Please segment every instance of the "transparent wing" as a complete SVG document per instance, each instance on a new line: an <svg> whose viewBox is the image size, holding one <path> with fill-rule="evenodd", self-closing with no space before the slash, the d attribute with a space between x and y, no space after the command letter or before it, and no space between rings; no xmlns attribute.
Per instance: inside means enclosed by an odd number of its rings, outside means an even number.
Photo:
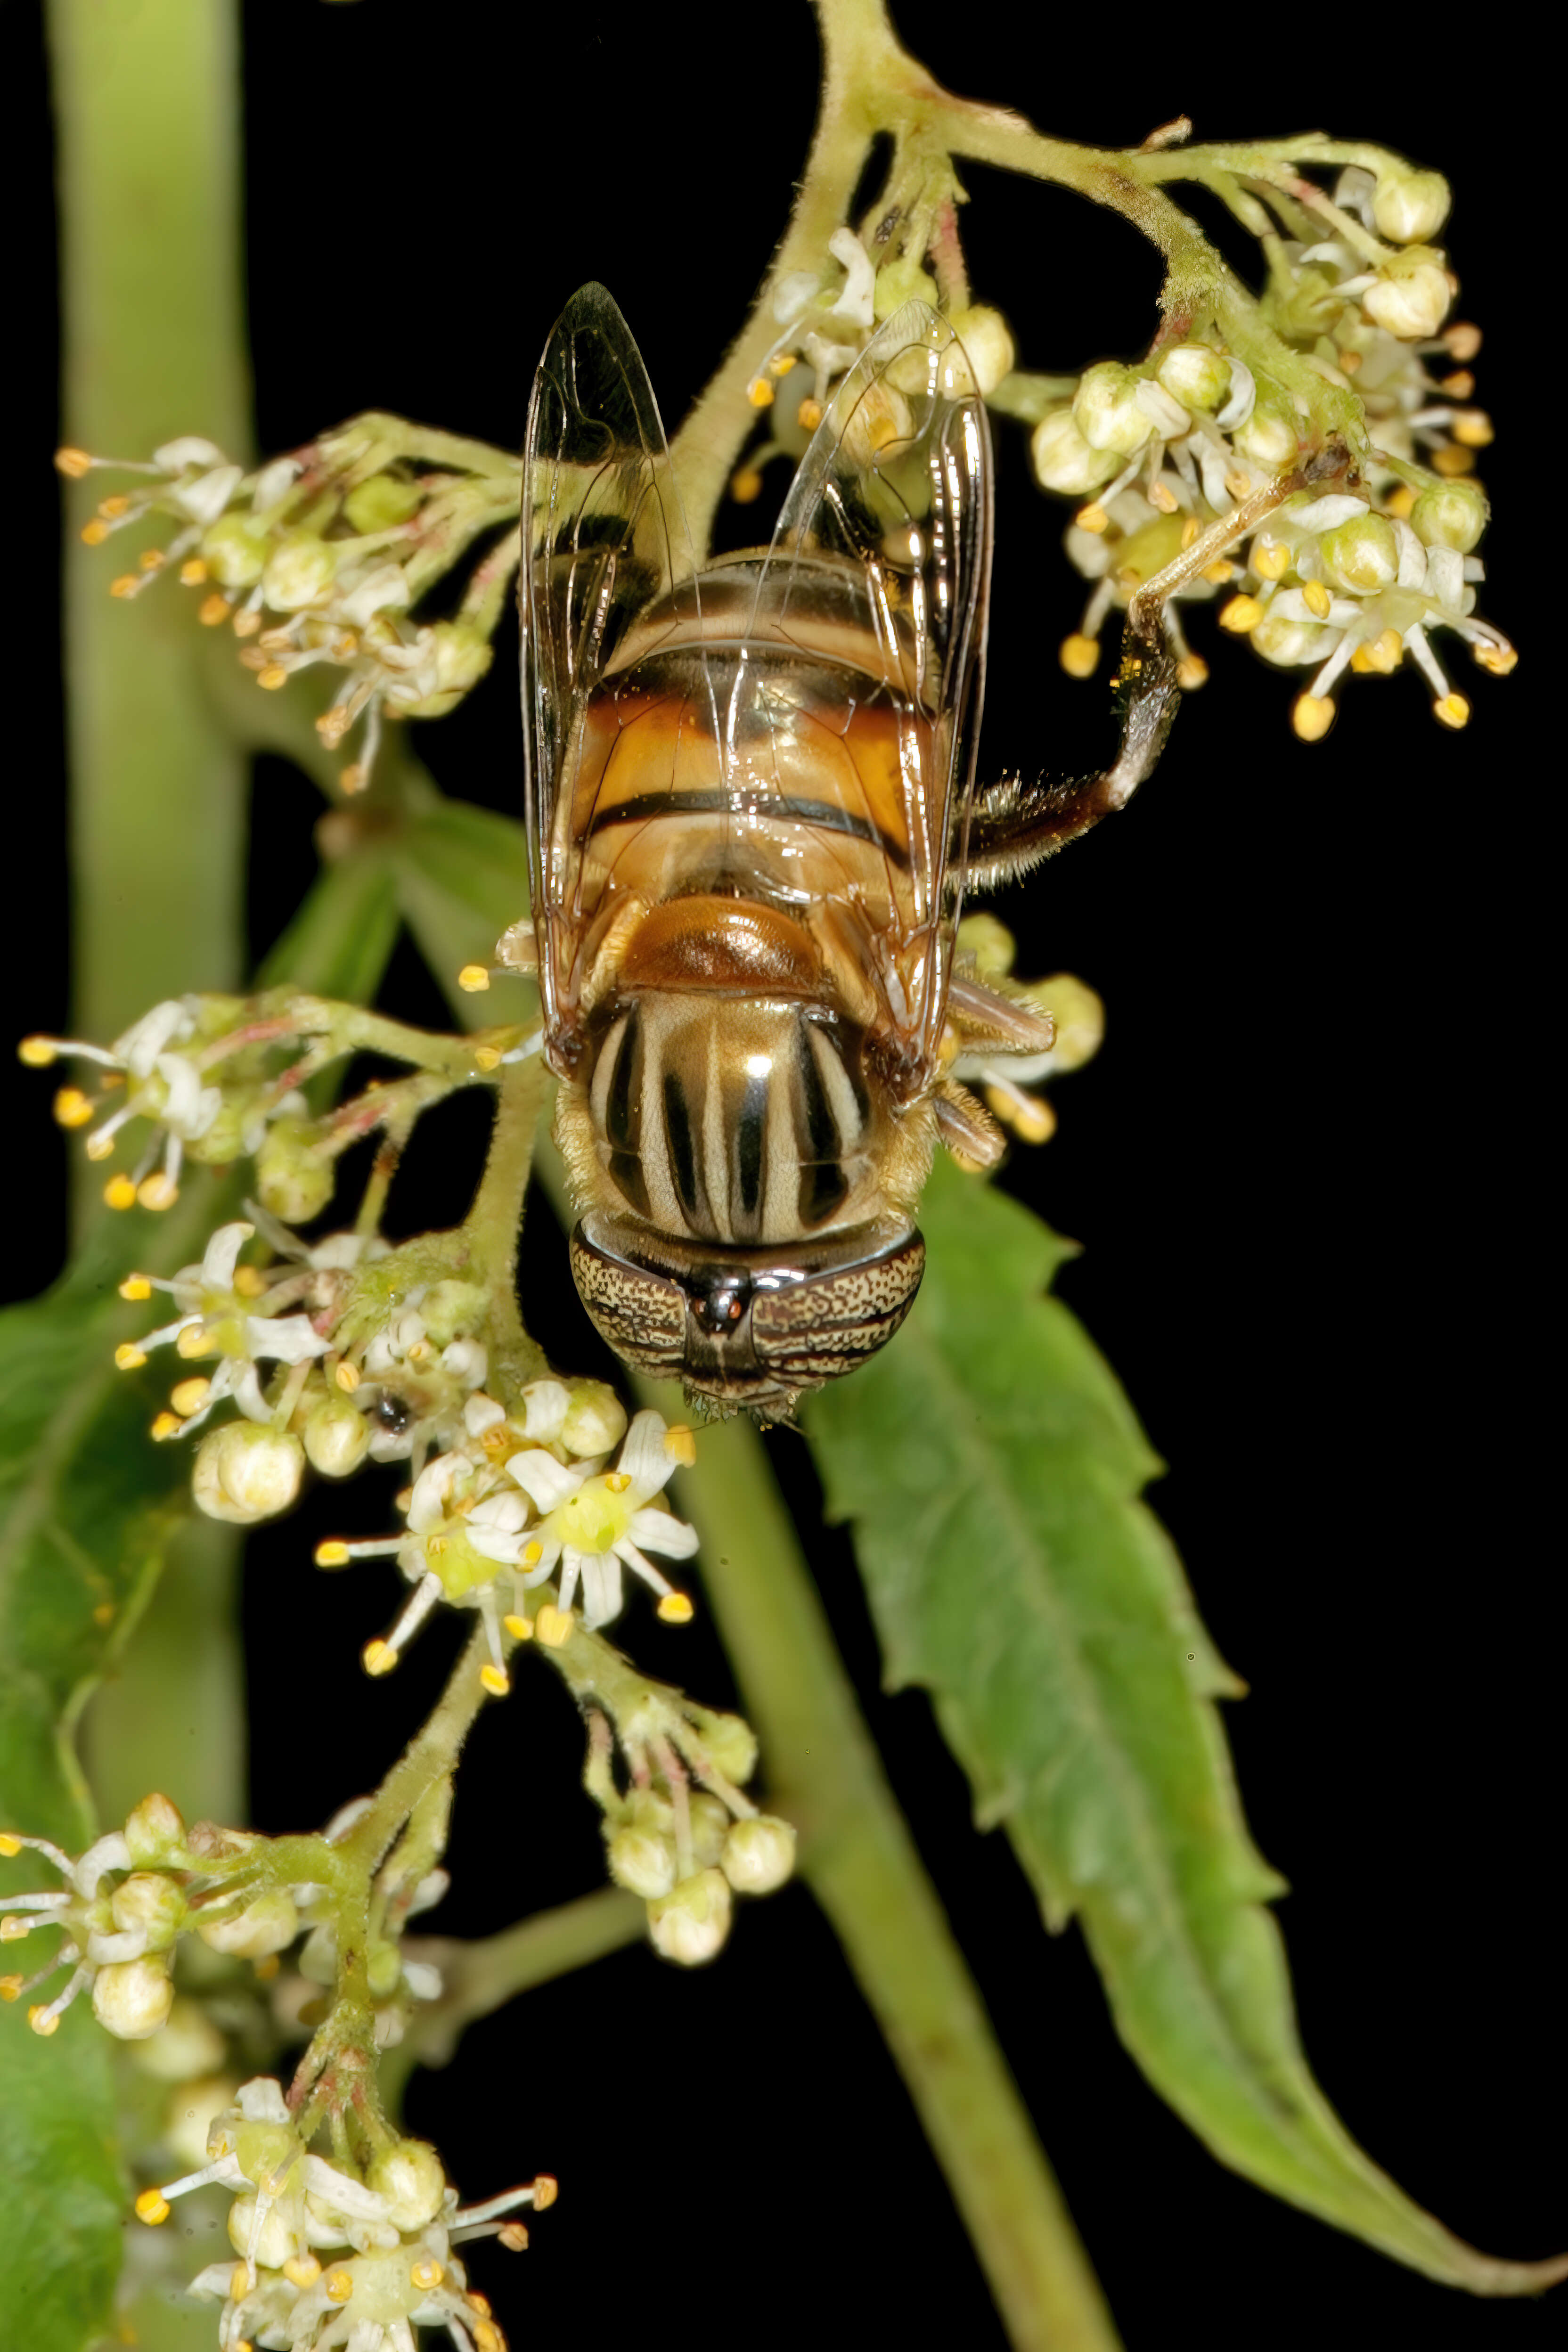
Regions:
<svg viewBox="0 0 1568 2352"><path fill-rule="evenodd" d="M877 812L886 853L889 923L888 998L914 1090L935 1070L962 885L982 693L992 530L989 436L984 407L961 344L950 326L925 304L910 303L886 322L833 397L789 490L757 589L752 621L752 636L781 635L809 656L834 650L861 675L855 690L896 746L890 793L899 805Z"/></svg>
<svg viewBox="0 0 1568 2352"><path fill-rule="evenodd" d="M580 941L569 785L588 700L636 615L693 576L695 565L652 387L629 328L605 288L590 283L570 300L547 340L531 398L523 465L522 512L531 522L532 561L524 566L520 595L526 804L546 1051L557 1066L568 1066L575 1051L574 1013Z"/></svg>

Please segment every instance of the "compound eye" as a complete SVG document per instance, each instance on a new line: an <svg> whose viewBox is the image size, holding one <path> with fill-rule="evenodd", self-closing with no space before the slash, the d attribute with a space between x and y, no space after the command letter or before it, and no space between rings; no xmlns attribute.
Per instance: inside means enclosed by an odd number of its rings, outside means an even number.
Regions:
<svg viewBox="0 0 1568 2352"><path fill-rule="evenodd" d="M896 1332L911 1308L923 1275L925 1247L918 1231L873 1257L775 1289L759 1286L752 1303L752 1326L757 1359L782 1385L794 1388L811 1386L847 1372L879 1350Z"/></svg>
<svg viewBox="0 0 1568 2352"><path fill-rule="evenodd" d="M581 1298L597 1330L615 1352L634 1368L655 1375L679 1377L683 1368L686 1311L684 1295L677 1283L600 1249L578 1224L569 1244L572 1272Z"/></svg>

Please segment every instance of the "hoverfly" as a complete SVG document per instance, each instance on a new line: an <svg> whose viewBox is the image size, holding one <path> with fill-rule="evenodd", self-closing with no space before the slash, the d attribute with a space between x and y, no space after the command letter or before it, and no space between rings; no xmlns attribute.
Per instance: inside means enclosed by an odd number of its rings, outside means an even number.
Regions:
<svg viewBox="0 0 1568 2352"><path fill-rule="evenodd" d="M894 1334L913 1304L924 1262L915 1213L937 1140L981 1162L999 1156L1000 1133L948 1068L963 1052L1039 1054L1051 1044L1049 1020L954 970L954 931L968 868L998 879L1094 820L1088 798L1011 788L972 806L993 520L987 422L958 339L934 310L912 303L884 325L837 390L797 470L769 548L696 562L650 383L625 320L605 289L591 284L572 300L549 338L531 399L523 483L522 675L533 919L502 942L505 960L538 973L546 1059L560 1079L555 1127L580 1212L570 1251L579 1295L604 1338L635 1369L679 1380L709 1410L786 1418L799 1394L861 1363Z"/></svg>

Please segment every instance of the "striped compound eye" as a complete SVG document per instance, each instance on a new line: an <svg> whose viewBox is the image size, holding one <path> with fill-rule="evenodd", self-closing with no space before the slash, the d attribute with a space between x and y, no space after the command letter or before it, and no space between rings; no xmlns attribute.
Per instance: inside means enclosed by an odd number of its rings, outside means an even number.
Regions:
<svg viewBox="0 0 1568 2352"><path fill-rule="evenodd" d="M877 1224L773 1250L703 1252L624 1221L595 1213L578 1224L570 1245L574 1276L588 1313L609 1345L637 1370L683 1380L689 1390L723 1406L786 1413L797 1394L853 1369L878 1350L900 1326L914 1301L923 1272L924 1241L910 1228Z"/></svg>

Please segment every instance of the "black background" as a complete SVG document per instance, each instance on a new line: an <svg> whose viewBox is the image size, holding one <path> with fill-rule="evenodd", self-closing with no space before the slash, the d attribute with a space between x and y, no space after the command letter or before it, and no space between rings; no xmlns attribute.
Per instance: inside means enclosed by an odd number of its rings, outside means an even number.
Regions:
<svg viewBox="0 0 1568 2352"><path fill-rule="evenodd" d="M1307 33L1298 14L1024 16L991 5L899 11L906 41L953 89L1015 105L1047 131L1121 145L1185 108L1203 138L1321 127L1383 141L1450 173L1461 310L1485 325L1479 396L1498 422L1485 610L1524 646L1510 682L1452 663L1475 717L1462 738L1442 732L1415 677L1351 682L1330 740L1300 747L1286 722L1296 683L1194 624L1215 674L1134 806L1002 902L1027 970L1076 969L1109 1001L1103 1055L1058 1092L1061 1133L1002 1179L1085 1246L1059 1286L1123 1378L1170 1472L1154 1491L1220 1647L1253 1692L1226 1717L1255 1835L1294 1889L1283 1906L1309 2056L1346 2123L1407 2189L1478 2245L1522 2257L1563 2245L1559 1815L1562 1559L1543 1539L1557 1422L1539 1376L1557 1321L1545 1260L1552 921L1547 688L1559 628L1552 294L1527 158L1545 126L1498 48L1428 60L1343 17ZM258 446L278 449L372 404L512 445L542 336L576 284L603 277L626 309L671 424L701 384L763 271L811 130L816 47L803 6L468 11L273 0L247 10L251 286ZM686 1978L632 1950L492 2020L410 2103L470 2195L547 2168L563 2187L524 2264L481 2253L476 2271L517 2340L567 2325L673 2347L716 2328L736 2341L1004 2340L938 2171L826 1927L801 1890L744 1911L721 1967ZM1562 2340L1561 2306L1481 2305L1426 2284L1232 2178L1161 2106L1119 2047L1076 1930L1050 1943L1002 1836L978 1837L922 1695L888 1696L843 1539L818 1528L804 1447L773 1446L871 1719L1132 2352L1190 2337L1222 2352L1316 2346L1538 2347ZM6 647L27 902L11 910L13 1028L63 1018L63 763L54 648L52 305L47 96L37 22L16 7L0 26L7 130ZM306 1826L381 1770L437 1688L455 1629L437 1627L393 1685L363 1685L345 1666L394 1606L390 1576L316 1577L309 1549L347 1498L325 1497L256 1545L247 1616L258 1827ZM458 1798L454 1894L433 1926L479 1932L596 1883L599 1855L570 1710L542 1674L481 1721ZM1152 329L1158 268L1132 233L1068 196L970 169L964 231L974 289L1014 319L1023 364L1054 369L1135 350ZM1085 769L1110 743L1103 692L1065 681L1054 656L1079 602L1015 430L1004 425L984 772ZM520 799L515 707L504 655L490 683L419 743L447 790L510 811ZM257 951L279 929L309 868L312 793L275 763L260 774L250 913ZM457 1218L483 1139L473 1107L454 1108L393 1196L395 1232ZM727 1673L702 1623L676 1637L634 1611L626 1635L640 1660L717 1699ZM595 1361L554 1244L530 1253L527 1301L563 1363ZM33 1079L5 1101L9 1162L37 1174L45 1110ZM63 1219L34 1200L16 1287L62 1243ZM417 967L399 959L388 1001L413 1017L441 1017Z"/></svg>

